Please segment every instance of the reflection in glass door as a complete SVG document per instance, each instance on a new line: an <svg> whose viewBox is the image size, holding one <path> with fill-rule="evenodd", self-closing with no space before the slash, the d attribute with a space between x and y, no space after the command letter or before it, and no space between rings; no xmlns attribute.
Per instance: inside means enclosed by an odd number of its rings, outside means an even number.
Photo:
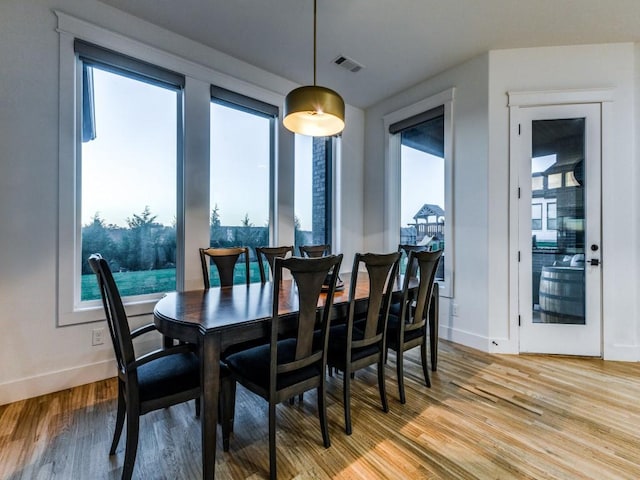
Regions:
<svg viewBox="0 0 640 480"><path fill-rule="evenodd" d="M533 314L532 319L533 323L585 324L585 204L584 193L587 179L584 174L585 142L585 118L571 118L571 119L537 120L532 121L532 147L531 170L532 201L531 208Z"/></svg>

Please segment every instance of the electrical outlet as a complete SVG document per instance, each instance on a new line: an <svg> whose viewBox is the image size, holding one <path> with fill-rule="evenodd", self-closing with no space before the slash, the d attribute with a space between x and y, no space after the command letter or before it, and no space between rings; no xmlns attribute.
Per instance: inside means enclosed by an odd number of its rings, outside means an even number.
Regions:
<svg viewBox="0 0 640 480"><path fill-rule="evenodd" d="M105 329L103 328L96 328L92 330L92 346L95 346L104 344L104 337Z"/></svg>
<svg viewBox="0 0 640 480"><path fill-rule="evenodd" d="M459 314L459 306L457 303L453 303L452 306L452 315L454 316L458 316Z"/></svg>

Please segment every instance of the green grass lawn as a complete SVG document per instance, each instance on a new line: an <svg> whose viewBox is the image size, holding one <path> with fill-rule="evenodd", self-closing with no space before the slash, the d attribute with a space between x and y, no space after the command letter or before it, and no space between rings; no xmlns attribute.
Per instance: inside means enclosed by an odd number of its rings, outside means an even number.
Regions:
<svg viewBox="0 0 640 480"><path fill-rule="evenodd" d="M129 296L172 291L176 289L176 269L163 269L161 270L122 272L113 272L113 276L122 297ZM81 286L81 301L100 299L100 294L95 274L82 275ZM259 268L257 262L250 262L251 282L260 282ZM234 275L234 283L244 283L244 269L242 265L237 265ZM219 286L219 278L216 269L213 267L210 281L212 286Z"/></svg>

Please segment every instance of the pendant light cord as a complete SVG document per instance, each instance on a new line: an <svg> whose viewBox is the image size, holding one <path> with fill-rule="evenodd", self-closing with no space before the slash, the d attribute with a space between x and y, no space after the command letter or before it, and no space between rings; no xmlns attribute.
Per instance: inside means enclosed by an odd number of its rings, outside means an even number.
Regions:
<svg viewBox="0 0 640 480"><path fill-rule="evenodd" d="M314 0L314 20L313 33L314 37L313 42L313 85L316 86L316 34L317 12L317 0Z"/></svg>

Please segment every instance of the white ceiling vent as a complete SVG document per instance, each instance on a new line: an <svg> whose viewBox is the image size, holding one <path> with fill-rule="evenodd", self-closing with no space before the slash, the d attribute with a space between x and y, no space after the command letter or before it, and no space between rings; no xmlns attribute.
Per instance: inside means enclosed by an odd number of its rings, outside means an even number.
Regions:
<svg viewBox="0 0 640 480"><path fill-rule="evenodd" d="M364 68L364 66L353 60L347 57L341 55L333 60L333 63L353 73L357 72Z"/></svg>

